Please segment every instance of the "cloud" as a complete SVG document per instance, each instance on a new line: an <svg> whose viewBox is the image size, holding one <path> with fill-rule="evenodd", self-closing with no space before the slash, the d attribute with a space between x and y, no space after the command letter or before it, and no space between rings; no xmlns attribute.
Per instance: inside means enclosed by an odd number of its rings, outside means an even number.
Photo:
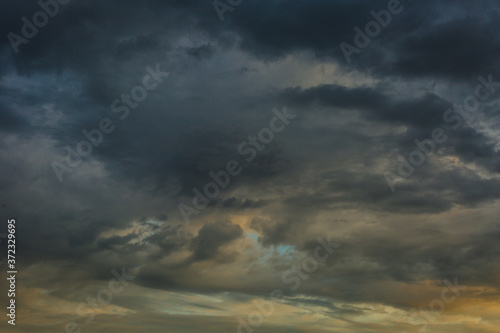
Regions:
<svg viewBox="0 0 500 333"><path fill-rule="evenodd" d="M245 0L220 21L210 0L128 1L71 1L16 54L6 37L0 41L0 190L0 217L18 219L19 255L26 270L20 300L30 311L22 332L63 329L60 324L75 317L68 309L97 293L96 286L109 282L111 268L136 267L139 276L116 302L99 313L94 325L84 330L199 332L201 326L209 333L238 328L238 318L254 311L253 301L267 298L272 289L287 289L281 275L315 251L318 237L329 235L342 246L303 283L299 294L286 293L274 316L259 328L262 332L323 332L328 330L398 332L416 329L407 322L408 314L438 297L444 280L456 277L470 288L433 328L461 332L493 332L498 304L498 244L499 173L498 92L482 103L477 113L454 130L442 115L473 93L479 75L498 81L498 1L401 1L405 9L348 65L338 45L342 42L353 43L354 29L374 19L369 11L387 8L387 1L279 1ZM269 124L273 109L286 106L298 117L265 148L188 226L178 211L178 203L193 199L193 189L202 187L231 160L245 161L237 146ZM78 142L86 139L82 131L97 128L102 118L111 118L116 129L59 183L50 164L55 161L66 165L67 148L77 149ZM438 127L449 137L410 177L397 179L395 194L388 188L384 172L397 173L401 155L405 158ZM148 65L171 73L122 121L110 106L143 81ZM23 15L29 18L40 9L37 2L8 4L0 14L0 31L21 33Z"/></svg>
<svg viewBox="0 0 500 333"><path fill-rule="evenodd" d="M214 259L219 252L219 248L243 236L243 231L240 226L227 221L222 221L211 224L206 224L200 229L197 236L191 240L190 246L193 252L192 259L194 262L202 260Z"/></svg>

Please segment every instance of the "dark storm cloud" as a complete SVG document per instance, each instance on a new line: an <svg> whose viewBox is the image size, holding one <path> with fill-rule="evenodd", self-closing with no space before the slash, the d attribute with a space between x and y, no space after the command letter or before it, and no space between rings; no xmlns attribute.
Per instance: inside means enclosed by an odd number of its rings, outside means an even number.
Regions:
<svg viewBox="0 0 500 333"><path fill-rule="evenodd" d="M164 227L159 230L154 231L153 235L145 239L152 244L158 245L160 247L161 251L154 256L167 256L173 252L178 251L189 244L189 236L184 232L182 224L175 226L168 226Z"/></svg>
<svg viewBox="0 0 500 333"><path fill-rule="evenodd" d="M131 1L118 4L110 2L96 4L83 1L71 3L63 7L61 14L52 19L15 59L19 69L31 70L46 68L78 68L85 74L84 68L101 64L103 56L111 56L117 60L124 60L138 52L168 47L169 42L160 34L161 29L177 28L191 31L196 28L202 30L219 44L224 45L228 30L242 36L241 47L248 52L261 56L276 58L301 50L309 50L320 56L332 56L344 66L345 60L338 46L342 41L352 43L355 34L353 27L362 26L374 18L370 14L371 9L377 11L387 7L387 1L317 1L312 5L304 1L295 0L285 2L247 1L232 12L228 12L224 24L220 23L211 3L200 1L149 1L141 4ZM480 73L492 71L498 68L498 61L494 55L498 50L496 31L498 26L498 2L490 1L473 6L464 2L424 1L408 3L402 0L405 10L398 16L394 16L390 24L363 52L355 68L373 70L379 73L401 76L436 76L470 78ZM19 31L22 23L14 18L33 13L39 8L33 5L19 5L4 12L3 31ZM212 45L206 45L187 49L187 53L201 59L213 53ZM145 17L156 24L148 25L143 21ZM2 43L7 50L10 46L5 38ZM456 19L447 13L458 13ZM176 34L169 29L170 36Z"/></svg>
<svg viewBox="0 0 500 333"><path fill-rule="evenodd" d="M385 186L385 179L378 174L360 174L344 171L318 175L318 182L324 185L320 187L315 187L315 194L308 191L303 194L290 195L283 201L285 205L288 216L281 211L281 217L272 219L265 219L257 218L252 221L252 227L261 232L261 241L264 246L285 244L292 241L300 228L312 223L314 212L341 209L360 209L369 207L373 211L413 214L424 216L428 214L435 214L447 211L457 204L467 207L474 207L500 198L500 182L496 180L485 180L471 173L465 174L457 170L453 171L443 170L437 165L433 164L421 169L408 184L400 184L395 195ZM336 222L331 221L333 229Z"/></svg>
<svg viewBox="0 0 500 333"><path fill-rule="evenodd" d="M496 286L499 233L494 215L470 217L500 199L498 133L471 122L453 132L442 118L477 76L491 73L498 80L499 1L402 1L406 9L347 66L338 43L353 43L355 25L362 27L371 20L370 11L386 8L388 1L285 1L245 0L220 22L211 1L196 0L91 2L73 0L15 55L6 37L0 40L0 150L2 199L19 220L20 253L26 266L44 263L61 263L61 273L76 271L63 282L69 291L75 281L91 278L108 281L111 267L142 267L135 283L148 288L201 292L230 291L259 295L282 286L281 275L290 266L286 256L271 253L279 244L294 247L298 256L313 252L317 244L315 237L331 232L342 246L303 286L304 295L341 297L348 300L411 304L383 294L371 282L416 282L460 276L466 283ZM237 148L239 143L268 126L272 108L287 105L299 117L270 143L188 227L182 224L176 205L193 194L192 188L201 188L210 181L209 172L223 170L229 160L245 161ZM50 164L65 159L62 150L83 140L82 130L93 130L103 117L110 117L117 127L81 166L58 183ZM382 172L397 170L399 153L405 157L438 126L446 129L449 139L410 177L397 185L397 193L389 191ZM122 122L110 108L112 102L142 82L147 67L159 65L171 74ZM9 31L20 32L22 18L40 10L36 2L14 2L0 13L0 29L5 37ZM364 312L347 307L339 308L323 300L289 300L293 303L329 308L334 315ZM356 215L336 217L342 211L382 215L381 221L361 225ZM494 95L478 122L490 123L499 106ZM472 210L467 221L442 222L447 212ZM333 77L318 78L313 69L320 65L338 68ZM217 271L221 264L242 267L241 275ZM32 286L53 290L60 288L55 278ZM150 218L165 222L162 226L143 230ZM474 233L456 235L467 224L476 224ZM258 233L258 244L243 236L250 230ZM281 65L292 58L297 74ZM200 267L216 277L208 281L200 273ZM238 242L247 244L241 252L231 249ZM67 299L60 289L51 295ZM427 78L438 87L427 88Z"/></svg>
<svg viewBox="0 0 500 333"><path fill-rule="evenodd" d="M243 231L240 226L227 221L204 225L199 231L197 236L192 239L190 246L193 251L192 261L197 262L195 261L213 259L218 253L219 248L243 236Z"/></svg>
<svg viewBox="0 0 500 333"><path fill-rule="evenodd" d="M497 55L500 50L500 45L497 32L499 27L499 14L498 9L489 13L473 13L465 18L433 25L424 30L419 34L415 34L404 40L395 48L397 59L393 65L393 72L405 76L413 77L422 76L440 76L470 80L474 79L479 73L497 73L500 67Z"/></svg>
<svg viewBox="0 0 500 333"><path fill-rule="evenodd" d="M456 154L460 156L464 161L471 162L475 161L484 165L490 170L497 173L500 172L500 155L494 144L490 138L482 133L480 133L471 128L467 127L459 130L456 136L452 140L451 144Z"/></svg>
<svg viewBox="0 0 500 333"><path fill-rule="evenodd" d="M278 220L255 218L251 221L251 225L253 229L258 230L261 234L259 237L259 241L265 246L285 244L288 240L290 232L290 230L294 224L298 222L296 219ZM305 221L298 221L303 223Z"/></svg>
<svg viewBox="0 0 500 333"><path fill-rule="evenodd" d="M228 22L221 25L209 4L196 1L186 2L171 1L142 4L131 2L116 7L113 3L91 4L87 2L71 3L43 29L14 59L19 73L24 75L38 71L52 73L65 68L76 72L76 80L83 82L84 96L90 98L87 105L75 100L71 111L64 111L69 118L64 128L53 128L52 136L63 145L81 137L80 130L92 128L101 115L109 113L110 102L137 82L144 73L144 65L139 66L135 58L147 53L147 64L160 59L159 53L173 50L169 41L184 32L201 27L214 42L180 50L181 65L190 65L189 59L204 61L213 57L223 31L231 31L242 36L242 48L250 53L275 57L284 56L298 50L311 50L319 54L325 54L338 48L338 41L352 38L353 26L367 21L371 9L383 8L386 2L317 2L313 5L302 1L280 2L249 1L228 16ZM235 133L223 132L226 128L218 128L211 132L185 131L191 126L184 118L169 116L154 119L135 116L135 123L121 124L117 131L95 155L106 162L105 166L120 180L136 181L139 186L153 178L159 194L167 187L181 185L181 195L191 195L191 189L206 183L208 171L221 169L225 161L238 157L234 148L238 143ZM393 98L384 91L372 88L348 88L337 85L320 85L309 89L291 88L284 91L282 98L298 107L306 108L315 103L335 109L360 110L367 120L412 126L422 131L409 134L402 149L411 146L414 133L423 133L442 123L442 113L452 104L436 94L407 98ZM406 71L402 55L415 56L413 63L429 66L420 71L426 75L445 75L446 66L438 66L445 56L438 53L442 35L451 47L458 47L457 38L466 29L477 49L475 53L451 52L461 57L455 62L445 62L455 67L465 58L471 63L482 64L495 60L484 49L489 47L491 26L496 20L485 20L472 30L473 16L440 24L429 24L444 17L431 2L422 2L403 14L420 16L426 7L431 16L421 22L413 21L411 40L400 42L396 40L386 46L396 53L400 65L393 66L400 75L415 75ZM493 171L498 168L496 153L488 138L472 130L463 130L450 141L450 147L465 160L492 164ZM275 150L260 154L239 180L251 183L273 178L289 168L288 157ZM363 193L346 194L343 200L354 202L381 201L388 196L381 181L371 180L371 176L351 177L347 173L343 182L334 183L337 189L344 189L349 179L367 185ZM422 204L435 212L451 207L450 201L438 198L438 194L426 195L409 192L407 196L396 199L387 199L390 207L417 207ZM159 107L156 99L147 105L148 110L165 109L169 112L180 111L182 100L173 105ZM386 35L391 37L397 27L404 26L405 18L395 18ZM36 10L36 6L20 7L7 14L11 17ZM6 111L3 116L21 126L21 117ZM19 29L19 21L8 20L10 30ZM134 64L125 80L123 70L128 64ZM472 12L483 13L484 7L472 7ZM163 148L156 147L150 142L163 142ZM71 239L80 244L83 238L76 236ZM472 59L473 54L483 55L484 59ZM440 2L438 6L457 6ZM188 19L179 19L176 15L185 15ZM440 28L430 32L430 26ZM481 38L474 38L475 33L481 34ZM10 47L4 39L4 48ZM481 194L469 198L482 198ZM87 236L95 237L96 231ZM483 194L487 199L493 195ZM162 123L162 128L153 125ZM162 31L168 31L165 38Z"/></svg>
<svg viewBox="0 0 500 333"><path fill-rule="evenodd" d="M264 200L240 199L235 197L231 197L226 199L216 201L215 204L222 207L226 209L227 208L231 209L240 210L256 208L260 208L269 204L269 200Z"/></svg>
<svg viewBox="0 0 500 333"><path fill-rule="evenodd" d="M214 52L214 46L209 44L204 45L187 49L186 53L198 59L199 60L210 58L213 56Z"/></svg>
<svg viewBox="0 0 500 333"><path fill-rule="evenodd" d="M98 241L98 247L101 249L112 249L113 247L126 244L132 240L137 238L137 235L131 234L130 234L126 236L116 236Z"/></svg>
<svg viewBox="0 0 500 333"><path fill-rule="evenodd" d="M495 261L499 254L497 248L493 245L497 240L498 234L487 235L483 234L473 235L453 240L447 237L447 229L433 228L427 224L425 227L414 226L408 230L401 228L400 232L402 237L398 240L384 233L372 230L371 235L365 234L359 234L352 238L353 243L346 244L345 249L339 249L337 255L341 257L349 253L349 257L358 251L359 258L366 258L371 262L375 262L385 269L379 273L389 275L392 280L408 282L416 282L424 278L437 279L449 279L454 276L460 276L463 283L477 283L481 280L493 286L499 284L492 278L478 277L473 271L491 271L495 269ZM423 273L421 268L425 265L429 266L427 272ZM423 243L433 244L428 246L422 246ZM378 278L385 279L383 275Z"/></svg>
<svg viewBox="0 0 500 333"><path fill-rule="evenodd" d="M442 117L445 111L453 105L436 95L428 93L421 97L412 97L408 99L399 100L386 94L382 91L371 88L354 88L350 89L342 86L334 85L324 85L308 89L303 91L297 88L288 89L283 92L283 98L288 101L298 103L302 105L318 104L323 106L327 106L339 109L359 110L365 112L365 116L370 119L388 122L395 124L403 124L417 127L425 129L431 129L443 123Z"/></svg>
<svg viewBox="0 0 500 333"><path fill-rule="evenodd" d="M5 131L19 131L23 129L28 125L28 121L22 116L15 112L10 110L8 106L4 103L0 102L0 130Z"/></svg>
<svg viewBox="0 0 500 333"><path fill-rule="evenodd" d="M497 37L499 8L495 1L487 1L478 5L472 5L463 1L424 1L414 2L400 1L405 10L397 16L393 16L391 22L371 43L354 62L353 67L363 70L373 70L381 75L392 75L405 77L426 76L435 76L451 78L470 79L480 74L498 70L499 64L495 54L499 51ZM338 46L342 41L354 45L354 27L359 26L363 30L366 23L373 20L370 10L378 11L387 8L387 1L316 1L312 4L302 1L275 2L255 1L248 1L228 16L228 28L234 27L243 37L242 48L259 56L275 58L284 56L295 51L309 50L322 57L333 56L342 66L347 64ZM447 13L458 13L456 19Z"/></svg>
<svg viewBox="0 0 500 333"><path fill-rule="evenodd" d="M457 130L452 130L444 118L445 112L453 108L452 103L434 94L427 93L421 97L400 98L391 96L381 89L371 88L348 88L336 85L323 85L304 90L297 88L286 89L281 96L287 103L309 109L317 105L329 108L333 113L346 110L360 111L368 120L385 122L394 125L404 125L412 127L407 133L407 137L399 137L397 140L400 145L401 153L408 149L408 154L415 145L415 139L423 140L430 137L433 130L437 128L446 128L446 135L450 138L444 145L450 148L452 152L466 161L475 161L484 165L491 171L498 172L500 156L491 138L470 127L463 127Z"/></svg>

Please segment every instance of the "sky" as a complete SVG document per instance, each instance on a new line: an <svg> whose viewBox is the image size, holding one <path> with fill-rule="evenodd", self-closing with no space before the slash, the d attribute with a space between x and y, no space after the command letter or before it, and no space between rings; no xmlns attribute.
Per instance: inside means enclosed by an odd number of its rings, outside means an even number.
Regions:
<svg viewBox="0 0 500 333"><path fill-rule="evenodd" d="M327 333L500 332L500 36L500 5L499 1L433 0L220 0L105 0L3 1L0 12L0 194L1 301L4 310L9 306L7 272L7 220L15 219L16 258L15 327L2 310L1 332L134 333L138 332L207 333Z"/></svg>

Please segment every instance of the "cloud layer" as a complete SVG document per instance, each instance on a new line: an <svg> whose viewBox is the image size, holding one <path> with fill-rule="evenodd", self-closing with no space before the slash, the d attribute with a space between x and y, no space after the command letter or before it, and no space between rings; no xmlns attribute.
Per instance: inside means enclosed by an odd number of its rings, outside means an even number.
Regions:
<svg viewBox="0 0 500 333"><path fill-rule="evenodd" d="M285 292L272 314L257 328L262 332L416 332L421 328L412 317L425 318L429 329L436 332L496 332L499 323L499 202L500 195L499 110L500 74L498 29L500 10L498 1L400 1L401 11L348 63L339 45L343 42L356 46L357 27L364 31L374 14L388 8L388 1L284 1L244 0L223 13L222 23L211 1L116 1L94 2L82 0L58 5L58 12L27 41L13 46L7 35L11 32L23 37L23 26L42 8L36 3L9 3L0 13L0 28L4 37L0 42L0 108L1 218L16 217L20 273L18 332L62 332L67 321L75 321L83 331L104 332L209 332L234 331L255 309L254 301L269 301L273 289ZM75 309L89 297L95 297L113 276L112 269L135 268L136 278L107 305L94 310L96 318L89 325ZM196 190L215 180L209 175L226 169L229 161L239 162L243 171L186 222L178 208L180 203L192 205ZM313 255L319 238L328 236L341 246L292 292L281 275ZM439 296L448 279L468 288L433 321L418 312ZM438 128L446 137L409 176L401 176L401 164L411 161L421 142L430 139ZM261 134L277 111L286 108L297 116L267 144ZM114 127L88 155L81 141L91 141L83 131L102 130L101 120L108 119ZM238 147L245 141L254 147L257 156L249 162ZM470 113L467 96L485 96ZM142 99L141 90L149 82L158 84ZM393 174L394 193L388 183L386 173ZM169 73L156 80L151 70ZM54 171L54 161L62 174L62 183Z"/></svg>

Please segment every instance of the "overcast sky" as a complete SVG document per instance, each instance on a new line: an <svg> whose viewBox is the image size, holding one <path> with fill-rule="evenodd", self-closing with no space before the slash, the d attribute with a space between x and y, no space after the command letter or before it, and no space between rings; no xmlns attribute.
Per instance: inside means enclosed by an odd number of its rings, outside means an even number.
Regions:
<svg viewBox="0 0 500 333"><path fill-rule="evenodd" d="M8 325L4 314L0 325L3 332L64 332L69 321L71 332L202 332L393 333L426 331L442 333L494 333L500 326L500 37L500 5L499 1L391 0L220 0L123 0L50 2L47 15L36 1L3 1L0 12L0 211L4 234L8 217L17 219L17 326ZM96 297L125 266L133 276L107 305L78 307ZM250 314L260 311L256 304L273 304L273 312L256 325ZM6 241L1 244L2 271L6 265ZM271 291L280 289L284 296L272 301ZM320 245L326 260L318 261L316 248ZM4 278L0 279L1 295L9 288Z"/></svg>

